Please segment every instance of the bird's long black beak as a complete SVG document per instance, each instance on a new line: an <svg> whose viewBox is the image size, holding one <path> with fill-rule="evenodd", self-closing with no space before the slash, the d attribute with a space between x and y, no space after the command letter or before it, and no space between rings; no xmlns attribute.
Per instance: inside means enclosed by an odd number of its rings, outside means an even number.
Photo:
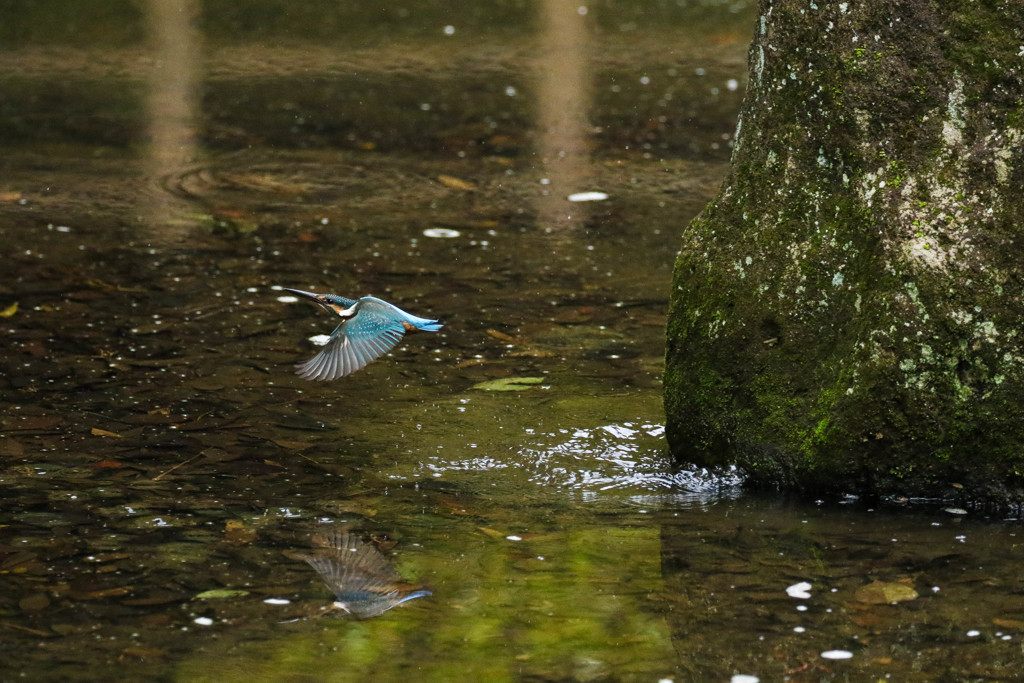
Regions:
<svg viewBox="0 0 1024 683"><path fill-rule="evenodd" d="M319 302L321 299L321 295L311 292L283 287L282 286L282 290L316 302Z"/></svg>
<svg viewBox="0 0 1024 683"><path fill-rule="evenodd" d="M321 294L294 289L282 287L283 291L289 292L298 296L309 300L321 306L326 310L333 311L335 310L334 306Z"/></svg>

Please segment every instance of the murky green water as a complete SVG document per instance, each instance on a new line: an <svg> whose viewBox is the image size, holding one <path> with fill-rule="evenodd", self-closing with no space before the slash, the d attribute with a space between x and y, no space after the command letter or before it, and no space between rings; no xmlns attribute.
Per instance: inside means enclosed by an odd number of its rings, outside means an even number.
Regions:
<svg viewBox="0 0 1024 683"><path fill-rule="evenodd" d="M2 680L718 680L1015 680L1023 660L1024 603L1016 525L931 507L804 504L742 495L725 480L673 469L664 450L659 380L670 272L679 232L722 181L745 78L745 52L756 14L750 2L615 3L505 2L468 7L432 1L376 8L325 3L91 3L0 3L0 309L4 351L0 358L0 644L6 663ZM334 321L311 305L283 301L279 286L380 297L446 324L440 332L410 337L387 356L341 381L313 384L294 375L292 366L317 352L309 338L333 330ZM319 556L324 579L378 591L431 591L368 619L344 614L310 561ZM334 527L348 529L359 566L314 539ZM580 192L602 192L607 200L568 202ZM358 595L337 596L358 614Z"/></svg>

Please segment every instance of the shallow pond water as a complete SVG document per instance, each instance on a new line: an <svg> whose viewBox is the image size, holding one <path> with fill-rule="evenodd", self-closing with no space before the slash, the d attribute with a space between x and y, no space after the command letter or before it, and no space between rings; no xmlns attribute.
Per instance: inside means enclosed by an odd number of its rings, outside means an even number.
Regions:
<svg viewBox="0 0 1024 683"><path fill-rule="evenodd" d="M377 9L333 3L93 2L24 3L0 25L0 273L0 637L7 680L752 680L1014 680L1020 673L1024 624L1018 526L939 505L805 503L741 494L733 477L674 468L665 451L660 396L664 322L678 234L716 190L726 170L757 8L750 2L497 2L470 8L423 1ZM289 300L281 287L381 297L446 325L437 333L412 336L365 369L335 382L307 382L293 373L335 321L315 306Z"/></svg>

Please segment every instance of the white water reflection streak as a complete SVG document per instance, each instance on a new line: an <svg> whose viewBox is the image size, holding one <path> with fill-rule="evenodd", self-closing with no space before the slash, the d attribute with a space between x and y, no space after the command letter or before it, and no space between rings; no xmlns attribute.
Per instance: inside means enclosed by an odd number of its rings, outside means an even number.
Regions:
<svg viewBox="0 0 1024 683"><path fill-rule="evenodd" d="M432 477L443 478L454 473L508 471L515 472L537 487L591 494L617 490L627 493L676 492L709 494L726 492L739 486L740 478L736 472L714 473L699 468L681 469L674 466L664 445L664 426L650 422L639 421L604 424L597 427L564 428L545 433L530 433L525 441L506 456L490 453L461 458L454 454L450 459L440 451L421 465Z"/></svg>

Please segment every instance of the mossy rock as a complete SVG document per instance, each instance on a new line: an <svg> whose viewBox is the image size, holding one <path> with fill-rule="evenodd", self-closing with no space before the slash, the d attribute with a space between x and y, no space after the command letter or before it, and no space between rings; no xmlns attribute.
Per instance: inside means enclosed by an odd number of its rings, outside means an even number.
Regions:
<svg viewBox="0 0 1024 683"><path fill-rule="evenodd" d="M1017 241L1024 235L1024 82L1019 55L1024 13L956 2L838 3L764 0L750 58L751 74L729 177L712 203L686 229L674 276L665 371L665 402L669 444L678 460L709 466L739 464L753 483L807 491L940 496L961 495L1004 503L1021 501L1024 484L1024 253Z"/></svg>

